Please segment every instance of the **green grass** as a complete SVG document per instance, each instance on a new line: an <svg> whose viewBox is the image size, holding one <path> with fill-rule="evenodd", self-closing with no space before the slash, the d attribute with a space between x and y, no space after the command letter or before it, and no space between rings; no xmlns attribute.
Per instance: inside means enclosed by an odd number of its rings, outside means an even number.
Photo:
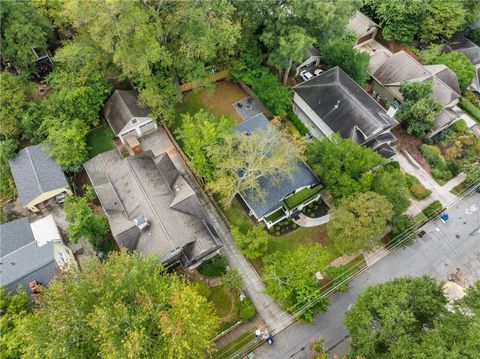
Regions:
<svg viewBox="0 0 480 359"><path fill-rule="evenodd" d="M285 215L285 213L283 209L281 207L280 209L274 212L265 218L267 221L272 222L276 221L276 220Z"/></svg>
<svg viewBox="0 0 480 359"><path fill-rule="evenodd" d="M468 186L467 182L465 181L462 182L451 190L450 192L458 196L462 194L462 193Z"/></svg>
<svg viewBox="0 0 480 359"><path fill-rule="evenodd" d="M192 115L199 111L204 107L202 103L201 94L199 91L193 91L184 96L183 102L177 105L175 118L170 127L173 132L181 126L181 115L188 113Z"/></svg>
<svg viewBox="0 0 480 359"><path fill-rule="evenodd" d="M100 126L90 131L87 136L87 144L89 153L89 157L91 158L101 153L105 152L114 148L115 146L113 142L115 135L106 121L103 121Z"/></svg>
<svg viewBox="0 0 480 359"><path fill-rule="evenodd" d="M291 209L295 208L299 205L316 196L322 190L322 186L319 184L310 188L305 188L296 193L293 194L286 198L285 198L284 202L287 207Z"/></svg>
<svg viewBox="0 0 480 359"><path fill-rule="evenodd" d="M238 199L234 199L231 205L228 209L223 209L224 213L228 220L231 225L239 228L242 233L248 232L248 230L252 229L255 225L254 221L249 217L247 212L242 205Z"/></svg>
<svg viewBox="0 0 480 359"><path fill-rule="evenodd" d="M235 304L222 286L209 287L205 282L201 281L195 281L193 282L199 294L206 298L213 305L218 318L221 319L225 317L229 314L231 310L233 305Z"/></svg>
<svg viewBox="0 0 480 359"><path fill-rule="evenodd" d="M218 351L213 353L209 358L216 359L225 359L229 358L232 354L236 353L240 348L243 348L246 343L251 343L255 337L255 328L253 328L248 331L244 333L239 336L234 340Z"/></svg>

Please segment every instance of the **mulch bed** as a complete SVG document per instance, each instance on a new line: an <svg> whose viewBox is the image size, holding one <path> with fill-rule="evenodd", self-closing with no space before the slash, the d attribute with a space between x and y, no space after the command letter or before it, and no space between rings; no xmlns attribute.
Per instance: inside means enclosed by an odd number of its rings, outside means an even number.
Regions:
<svg viewBox="0 0 480 359"><path fill-rule="evenodd" d="M420 150L420 146L424 143L420 139L413 135L408 134L404 128L400 125L392 130L393 134L397 137L398 141L396 143L397 148L404 151L409 153L422 168L430 174L431 174L431 167L423 156Z"/></svg>
<svg viewBox="0 0 480 359"><path fill-rule="evenodd" d="M310 204L306 207L302 209L302 213L307 216L313 218L318 218L324 216L329 213L328 212L329 208L324 202L320 200L321 201L314 202Z"/></svg>

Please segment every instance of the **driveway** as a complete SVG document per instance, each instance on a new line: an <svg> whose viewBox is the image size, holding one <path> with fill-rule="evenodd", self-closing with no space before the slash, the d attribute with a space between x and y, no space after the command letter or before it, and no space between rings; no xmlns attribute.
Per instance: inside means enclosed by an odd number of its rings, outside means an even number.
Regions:
<svg viewBox="0 0 480 359"><path fill-rule="evenodd" d="M349 335L342 323L343 316L358 294L370 285L388 281L397 277L429 275L439 280L447 280L451 274L458 274L463 284L467 285L480 277L480 194L476 193L464 199L448 211L451 219L445 224L438 220L428 224L423 228L427 233L422 239L418 239L412 246L397 250L360 275L350 283L350 290L345 293L336 293L331 300L331 304L326 312L315 317L315 325L300 324L298 321L274 337L275 342L273 346L263 345L255 351L256 358L293 358L298 359L311 358L312 354L309 349L309 344L321 337L325 338L325 347L331 350L331 355L335 354L342 355L348 351Z"/></svg>

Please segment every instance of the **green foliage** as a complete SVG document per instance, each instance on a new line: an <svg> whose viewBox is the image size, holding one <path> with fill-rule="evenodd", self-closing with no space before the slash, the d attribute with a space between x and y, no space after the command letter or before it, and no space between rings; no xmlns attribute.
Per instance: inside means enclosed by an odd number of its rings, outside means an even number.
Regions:
<svg viewBox="0 0 480 359"><path fill-rule="evenodd" d="M32 49L36 48L42 52L47 50L47 41L52 30L52 26L47 19L44 18L30 2L24 1L6 1L2 3L0 17L2 25L1 30L1 48L2 58L12 62L14 66L25 72L29 72L34 70L34 65L35 57Z"/></svg>
<svg viewBox="0 0 480 359"><path fill-rule="evenodd" d="M480 46L480 29L473 29L469 35L469 38L475 43ZM479 3L475 1L477 4Z"/></svg>
<svg viewBox="0 0 480 359"><path fill-rule="evenodd" d="M340 136L336 135L330 139L324 139L320 141L313 141L308 144L306 152L307 161L315 173L322 181L335 199L338 200L358 192L369 189L371 182L366 185L362 183L369 177L371 177L371 170L378 166L386 163L386 160L382 158L379 154L368 148L358 145L349 139L342 139Z"/></svg>
<svg viewBox="0 0 480 359"><path fill-rule="evenodd" d="M480 161L476 161L478 162L469 163L465 164L462 168L463 172L464 170L466 174L466 181L470 184L474 184L480 182Z"/></svg>
<svg viewBox="0 0 480 359"><path fill-rule="evenodd" d="M443 44L437 44L431 43L428 47L427 49L423 50L418 53L418 56L422 64L428 65L435 64L435 61L436 63L438 57L442 54L444 46Z"/></svg>
<svg viewBox="0 0 480 359"><path fill-rule="evenodd" d="M391 203L383 196L373 192L367 192L363 193L358 193L342 200L337 208L330 210L330 220L327 224L327 229L328 237L332 239L335 247L340 253L352 253L360 249L371 249L380 244L381 236L385 231L387 223L392 217L394 213Z"/></svg>
<svg viewBox="0 0 480 359"><path fill-rule="evenodd" d="M330 260L330 255L318 244L306 246L300 246L292 251L284 254L277 252L270 255L265 258L264 263L265 264L263 278L267 287L267 293L280 302L283 307L288 310L294 311L306 303L310 296L314 294L318 294L319 286L315 276L315 272L322 271ZM309 322L313 322L313 313L325 310L329 300L325 298L318 303L309 308L301 315L301 319Z"/></svg>
<svg viewBox="0 0 480 359"><path fill-rule="evenodd" d="M414 198L418 200L422 200L428 197L431 193L431 191L425 188L423 184L419 183L415 184L410 187L410 193Z"/></svg>
<svg viewBox="0 0 480 359"><path fill-rule="evenodd" d="M445 65L456 74L461 90L465 90L472 82L475 75L475 68L468 58L462 53L457 51L453 51L442 55L437 58L436 63Z"/></svg>
<svg viewBox="0 0 480 359"><path fill-rule="evenodd" d="M468 127L464 119L458 119L452 126L453 130L458 133L462 133L467 131L468 129Z"/></svg>
<svg viewBox="0 0 480 359"><path fill-rule="evenodd" d="M86 196L85 197L71 196L67 196L64 206L68 223L68 227L67 230L71 239L76 242L81 238L85 239L97 248L103 244L110 236L110 230L107 218L104 216L95 213L89 203L90 199Z"/></svg>
<svg viewBox="0 0 480 359"><path fill-rule="evenodd" d="M32 304L25 290L21 289L17 294L11 294L6 291L5 287L1 286L0 289L0 326L1 330L0 339L0 350L3 359L15 359L21 357L22 349L22 340L16 334L16 329L23 317L32 311Z"/></svg>
<svg viewBox="0 0 480 359"><path fill-rule="evenodd" d="M414 224L413 218L404 214L400 214L402 215L397 215L392 218L390 222L392 229L390 234L391 238L390 243L396 244L401 242L401 246L404 247L412 244L415 237L415 233L408 232L413 228Z"/></svg>
<svg viewBox="0 0 480 359"><path fill-rule="evenodd" d="M268 243L269 237L267 232L260 226L256 226L249 230L245 233L241 232L239 228L233 226L231 229L232 236L239 247L241 251L247 258L252 259L257 259L261 258L266 254L268 247Z"/></svg>
<svg viewBox="0 0 480 359"><path fill-rule="evenodd" d="M1 105L0 110L0 138L4 139L9 138L19 138L21 131L20 124L23 112L27 106L28 97L30 90L29 86L25 80L20 76L16 76L7 71L5 71L0 74L0 101Z"/></svg>
<svg viewBox="0 0 480 359"><path fill-rule="evenodd" d="M226 260L223 256L217 255L202 263L200 267L199 266L199 271L203 276L208 277L214 278L222 276L227 273L227 264Z"/></svg>
<svg viewBox="0 0 480 359"><path fill-rule="evenodd" d="M228 268L225 274L223 275L222 280L222 285L227 289L233 293L236 294L240 292L242 288L242 278L238 270Z"/></svg>
<svg viewBox="0 0 480 359"><path fill-rule="evenodd" d="M429 218L429 217L438 215L443 208L443 206L440 201L436 200L422 210L422 212L425 216Z"/></svg>
<svg viewBox="0 0 480 359"><path fill-rule="evenodd" d="M49 111L47 107L47 101L32 101L29 105L27 110L23 114L21 121L21 125L22 137L29 140L32 144L38 144L42 142L47 138L48 134L48 129L47 127L50 122L44 120L49 117Z"/></svg>
<svg viewBox="0 0 480 359"><path fill-rule="evenodd" d="M466 11L463 7L461 1L428 0L427 11L426 16L421 25L420 32L419 34L422 40L427 41L432 41L437 39L441 35L449 38L456 32L463 29L466 24L465 21Z"/></svg>
<svg viewBox="0 0 480 359"><path fill-rule="evenodd" d="M82 271L71 271L50 283L49 287L38 298L36 307L32 315L26 316L18 329L18 334L23 342L21 348L23 356L34 359L48 357L93 358L131 358L135 357L168 358L203 357L212 347L211 338L216 334L217 320L212 305L181 277L166 273L157 256L145 257L137 253L129 254L124 250L111 255L102 263L92 260L82 263Z"/></svg>
<svg viewBox="0 0 480 359"><path fill-rule="evenodd" d="M466 91L464 94L465 98L468 100L477 107L479 107L480 105L480 100L478 96L477 96L475 92L471 91Z"/></svg>
<svg viewBox="0 0 480 359"><path fill-rule="evenodd" d="M246 298L238 304L238 313L242 321L248 321L254 319L256 315L257 314L256 309L251 300L247 298Z"/></svg>
<svg viewBox="0 0 480 359"><path fill-rule="evenodd" d="M226 136L232 133L234 129L234 125L231 120L224 117L218 119L208 112L201 110L192 116L188 113L182 115L182 126L177 130L177 134L183 145L183 147L190 160L191 165L197 175L208 181L212 181L216 165L210 153L213 147L222 147Z"/></svg>
<svg viewBox="0 0 480 359"><path fill-rule="evenodd" d="M0 143L0 200L1 202L10 200L14 199L16 195L16 191L14 181L10 171L9 161L16 153L18 149L18 142L13 139L9 139L5 140L1 140Z"/></svg>
<svg viewBox="0 0 480 359"><path fill-rule="evenodd" d="M325 269L325 274L331 279L332 283L336 288L337 291L344 292L348 291L349 287L349 283L353 278L347 279L355 272L351 270L349 265L335 266L337 267L330 266ZM355 269L360 269L359 267Z"/></svg>
<svg viewBox="0 0 480 359"><path fill-rule="evenodd" d="M291 110L288 114L288 116L290 120L302 136L304 136L308 133L308 129L301 121L296 114L292 111Z"/></svg>
<svg viewBox="0 0 480 359"><path fill-rule="evenodd" d="M400 91L405 101L417 101L421 99L429 97L431 95L433 88L432 82L430 81L425 82L415 81L402 81L400 85Z"/></svg>
<svg viewBox="0 0 480 359"><path fill-rule="evenodd" d="M322 60L328 68L338 66L343 70L362 87L365 87L370 76L367 71L368 63L369 65L370 56L366 53L354 48L352 43L344 40L333 40L324 44L321 48Z"/></svg>
<svg viewBox="0 0 480 359"><path fill-rule="evenodd" d="M432 167L432 174L435 178L440 180L447 181L453 177L453 175L449 169L447 163L445 159L442 155L440 149L437 147L432 145L422 144L420 148L422 154L428 162Z"/></svg>
<svg viewBox="0 0 480 359"><path fill-rule="evenodd" d="M480 123L480 108L479 108L472 103L467 99L466 98L462 98L459 103L459 107L465 111L471 116L478 122Z"/></svg>
<svg viewBox="0 0 480 359"><path fill-rule="evenodd" d="M408 208L411 203L408 195L409 193L409 189L406 182L404 174L397 168L387 165L379 168L375 171L370 189L375 192L387 198L392 205L393 209L396 214L401 214Z"/></svg>

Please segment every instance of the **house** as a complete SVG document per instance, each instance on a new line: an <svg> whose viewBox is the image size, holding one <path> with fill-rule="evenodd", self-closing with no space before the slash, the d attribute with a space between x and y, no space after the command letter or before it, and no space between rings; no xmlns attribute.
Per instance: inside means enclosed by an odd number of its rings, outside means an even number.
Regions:
<svg viewBox="0 0 480 359"><path fill-rule="evenodd" d="M363 13L357 10L354 16L348 21L347 27L356 37L355 45L358 45L367 41L375 39L380 26Z"/></svg>
<svg viewBox="0 0 480 359"><path fill-rule="evenodd" d="M390 101L394 101L402 102L403 98L400 92L400 86L402 81L412 81L431 82L433 87L432 96L444 106L445 110L436 117L434 127L427 137L431 137L451 125L460 116L455 114L455 108L458 103L461 96L461 92L457 78L454 72L444 65L422 65L406 52L402 50L386 58L381 62L373 56L369 66L369 71L373 80L373 88L375 93ZM376 66L371 66L373 62Z"/></svg>
<svg viewBox="0 0 480 359"><path fill-rule="evenodd" d="M50 158L46 151L45 145L40 144L33 146L27 147L19 151L19 153L9 161L10 167L21 204L33 212L38 212L40 205L62 193L72 194L65 176L61 169L52 158Z"/></svg>
<svg viewBox="0 0 480 359"><path fill-rule="evenodd" d="M115 240L119 246L132 250L136 250L145 255L158 255L166 266L179 263L185 268L194 268L218 252L222 245L218 235L208 220L200 202L194 191L178 171L167 153L154 157L151 151L123 159L115 149L96 156L84 164L86 170L108 219Z"/></svg>
<svg viewBox="0 0 480 359"><path fill-rule="evenodd" d="M470 61L475 67L476 72L469 89L476 92L480 94L480 47L476 44L470 40L462 33L457 33L450 39L444 49L446 53L453 51L457 51L463 53Z"/></svg>
<svg viewBox="0 0 480 359"><path fill-rule="evenodd" d="M294 99L293 110L314 137L318 138L331 137L334 133L338 133L344 138L350 138L358 144L368 146L387 158L391 158L396 154L390 145L397 140L390 130L399 123L389 116L383 108L349 76L338 66L294 87Z"/></svg>
<svg viewBox="0 0 480 359"><path fill-rule="evenodd" d="M103 109L104 115L115 135L124 143L126 142L129 137L138 138L155 130L157 126L155 122L150 116L151 111L145 107L141 107L138 103L138 93L132 90L128 91L124 90L116 90L107 101Z"/></svg>
<svg viewBox="0 0 480 359"><path fill-rule="evenodd" d="M302 210L306 205L319 199L321 195L322 187L318 179L304 162L299 159L296 161L295 168L290 174L278 182L274 182L272 178L262 177L259 180L263 188L268 189L264 199L259 198L251 191L247 191L239 194L242 199L249 209L251 214L255 217L258 222L263 221L266 225L268 229L282 220L296 214ZM241 123L235 128L237 132L247 135L252 132L266 130L269 125L269 120L261 113Z"/></svg>
<svg viewBox="0 0 480 359"><path fill-rule="evenodd" d="M306 56L304 61L296 67L295 77L296 76L298 76L301 70L305 68L316 67L318 67L320 63L321 55L318 49L314 48L315 47L310 47L306 52Z"/></svg>
<svg viewBox="0 0 480 359"><path fill-rule="evenodd" d="M30 293L35 290L36 285L41 284L47 286L57 272L71 265L76 265L73 253L63 242L57 226L51 215L31 223L25 217L0 225L0 243L1 255L0 268L1 272L0 279L1 285L6 287L8 291L14 293L20 285Z"/></svg>

